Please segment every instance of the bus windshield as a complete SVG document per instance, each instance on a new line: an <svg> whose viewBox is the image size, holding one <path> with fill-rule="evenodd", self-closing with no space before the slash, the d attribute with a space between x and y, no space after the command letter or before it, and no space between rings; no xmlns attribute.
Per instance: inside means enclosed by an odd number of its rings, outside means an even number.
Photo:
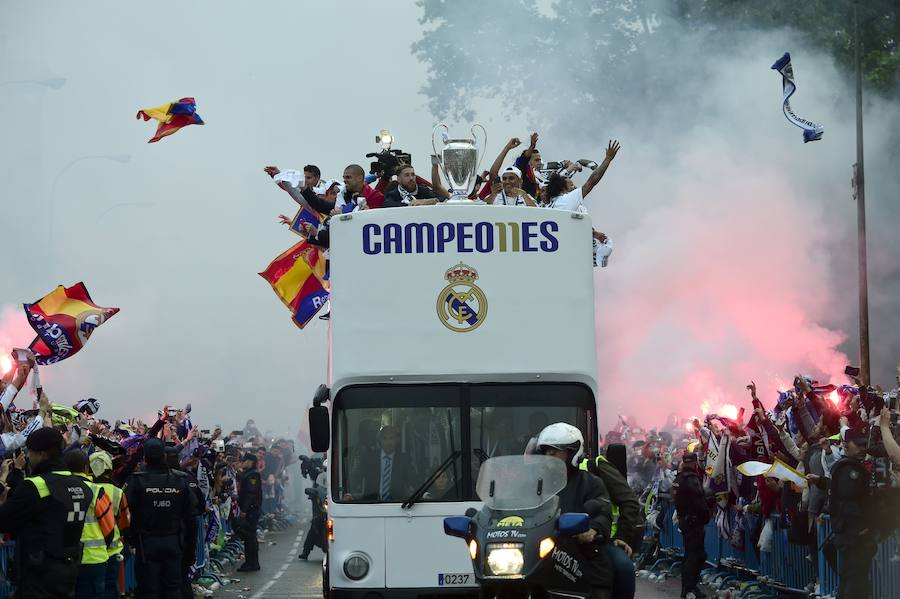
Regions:
<svg viewBox="0 0 900 599"><path fill-rule="evenodd" d="M592 394L587 387L577 384L494 383L488 384L375 385L344 388L335 399L336 440L332 460L332 499L339 502L402 503L417 494L417 502L477 501L475 486L481 466L488 458L507 455L522 455L530 439L548 424L561 421L573 424L582 430L589 448L593 446L594 414Z"/></svg>

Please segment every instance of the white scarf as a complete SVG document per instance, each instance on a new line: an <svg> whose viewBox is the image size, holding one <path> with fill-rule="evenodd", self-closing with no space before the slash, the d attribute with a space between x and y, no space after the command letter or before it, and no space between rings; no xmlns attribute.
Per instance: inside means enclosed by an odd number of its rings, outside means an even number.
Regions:
<svg viewBox="0 0 900 599"><path fill-rule="evenodd" d="M789 101L790 97L796 92L796 86L791 61L790 53L786 52L771 68L779 72L783 78L783 111L788 121L799 128L803 129L803 135L804 143L820 140L824 131L823 126L798 117L792 110Z"/></svg>
<svg viewBox="0 0 900 599"><path fill-rule="evenodd" d="M418 184L412 192L407 190L402 186L398 184L398 189L401 199L401 203L405 205L409 205L412 199L417 199L416 195L418 192Z"/></svg>

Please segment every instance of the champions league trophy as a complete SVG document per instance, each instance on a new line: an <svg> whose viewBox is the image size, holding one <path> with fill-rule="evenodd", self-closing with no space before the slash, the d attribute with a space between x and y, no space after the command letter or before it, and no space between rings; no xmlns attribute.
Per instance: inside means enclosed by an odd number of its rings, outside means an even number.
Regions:
<svg viewBox="0 0 900 599"><path fill-rule="evenodd" d="M477 171L486 148L486 129L480 124L476 124L470 128L472 139L449 139L448 126L442 123L434 127L432 134L432 144L435 153L439 158L441 168L448 182L451 195L448 202L457 203L470 202L467 197L475 180ZM482 147L480 155L476 147L475 128L480 128L482 132ZM439 129L443 129L441 134L443 145L441 153L436 150L435 134Z"/></svg>

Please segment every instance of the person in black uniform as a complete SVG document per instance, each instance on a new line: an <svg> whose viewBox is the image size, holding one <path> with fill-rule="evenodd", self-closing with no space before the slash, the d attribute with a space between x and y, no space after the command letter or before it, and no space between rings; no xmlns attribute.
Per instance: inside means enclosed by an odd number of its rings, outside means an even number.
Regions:
<svg viewBox="0 0 900 599"><path fill-rule="evenodd" d="M704 546L704 528L710 518L710 510L703 490L697 453L686 453L683 458L680 470L673 484L675 506L678 514L678 523L683 535L684 547L684 559L682 569L682 584L681 597L703 598L707 596L698 589L702 567L707 557Z"/></svg>
<svg viewBox="0 0 900 599"><path fill-rule="evenodd" d="M870 576L872 562L877 550L872 524L869 517L874 509L871 499L871 476L861 462L866 453L867 437L865 432L852 428L845 431L843 438L844 457L834 465L831 472L832 480L830 491L830 511L834 544L838 552L838 570L839 582L837 599L865 599L871 597L872 587Z"/></svg>
<svg viewBox="0 0 900 599"><path fill-rule="evenodd" d="M199 518L205 513L206 501L194 475L188 469L182 469L179 459L181 452L180 448L173 443L167 443L165 449L166 463L173 473L185 479L191 492L195 499L195 509L193 514L199 529ZM190 570L196 560L196 552L190 554L184 553L182 563L182 595L184 599L193 599L194 595L191 582ZM187 539L182 538L182 542L185 547Z"/></svg>
<svg viewBox="0 0 900 599"><path fill-rule="evenodd" d="M238 500L240 511L240 515L234 530L244 543L245 562L237 570L242 572L259 571L257 528L262 502L261 476L256 469L257 461L256 455L248 452L243 455L241 467L242 471L238 479Z"/></svg>
<svg viewBox="0 0 900 599"><path fill-rule="evenodd" d="M17 543L13 579L17 586L15 597L67 598L73 596L80 566L82 549L80 542L86 514L92 500L92 491L84 480L66 471L61 458L64 440L60 432L52 428L41 428L30 434L26 442L32 475L20 483L6 502L0 506L0 531L13 534Z"/></svg>
<svg viewBox="0 0 900 599"><path fill-rule="evenodd" d="M161 440L153 438L144 442L144 457L147 467L145 472L132 475L126 484L125 491L132 518L131 526L128 530L129 540L136 550L135 571L137 582L137 597L150 599L176 597L181 593L183 563L186 558L193 561L196 551L197 534L195 517L196 501L186 479L166 466L165 449Z"/></svg>

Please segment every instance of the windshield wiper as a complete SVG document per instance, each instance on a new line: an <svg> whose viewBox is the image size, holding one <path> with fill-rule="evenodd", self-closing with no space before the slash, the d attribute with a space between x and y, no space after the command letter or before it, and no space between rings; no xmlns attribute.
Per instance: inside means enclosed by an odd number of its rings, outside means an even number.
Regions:
<svg viewBox="0 0 900 599"><path fill-rule="evenodd" d="M424 482L402 505L402 509L409 509L419 500L435 481L463 452L456 450L451 453Z"/></svg>

